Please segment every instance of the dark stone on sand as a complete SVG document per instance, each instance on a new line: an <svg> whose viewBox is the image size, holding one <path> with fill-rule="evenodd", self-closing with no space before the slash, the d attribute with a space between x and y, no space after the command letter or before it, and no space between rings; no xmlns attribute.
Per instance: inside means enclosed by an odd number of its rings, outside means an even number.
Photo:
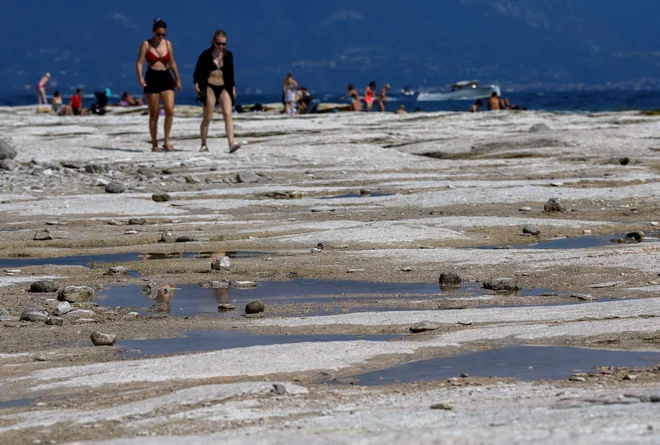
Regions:
<svg viewBox="0 0 660 445"><path fill-rule="evenodd" d="M644 241L645 234L641 231L637 231L635 232L631 232L627 234L626 234L625 238L626 242L633 243L640 243Z"/></svg>
<svg viewBox="0 0 660 445"><path fill-rule="evenodd" d="M113 346L116 340L116 335L110 334L105 334L97 331L93 331L90 337L92 342L96 346Z"/></svg>
<svg viewBox="0 0 660 445"><path fill-rule="evenodd" d="M259 182L259 176L253 172L249 171L244 171L246 172L239 172L236 176L236 178L239 183L255 183Z"/></svg>
<svg viewBox="0 0 660 445"><path fill-rule="evenodd" d="M185 179L186 183L191 184L196 184L200 183L200 180L193 176L192 176L188 175L190 176L185 176Z"/></svg>
<svg viewBox="0 0 660 445"><path fill-rule="evenodd" d="M539 123L532 125L529 131L531 133L543 133L552 131L551 127L544 123Z"/></svg>
<svg viewBox="0 0 660 445"><path fill-rule="evenodd" d="M371 195L371 191L367 189L362 189L359 191L359 195L362 197L368 196Z"/></svg>
<svg viewBox="0 0 660 445"><path fill-rule="evenodd" d="M528 225L523 228L523 233L525 234L529 234L535 236L536 236L540 235L541 231L539 227L532 225Z"/></svg>
<svg viewBox="0 0 660 445"><path fill-rule="evenodd" d="M544 206L544 208L545 212L566 212L566 208L561 198L551 198Z"/></svg>
<svg viewBox="0 0 660 445"><path fill-rule="evenodd" d="M483 283L484 289L490 290L498 292L514 292L520 289L513 278L493 278Z"/></svg>
<svg viewBox="0 0 660 445"><path fill-rule="evenodd" d="M94 164L88 164L84 166L85 172L89 174L99 174L104 172L105 168L102 166Z"/></svg>
<svg viewBox="0 0 660 445"><path fill-rule="evenodd" d="M43 230L35 233L32 240L39 241L53 240L54 238L51 233L47 228Z"/></svg>
<svg viewBox="0 0 660 445"><path fill-rule="evenodd" d="M165 193L154 193L152 196L152 200L155 202L166 202L171 200L171 196L169 194Z"/></svg>
<svg viewBox="0 0 660 445"><path fill-rule="evenodd" d="M128 220L128 224L131 225L142 225L146 224L146 219L144 218L132 218Z"/></svg>
<svg viewBox="0 0 660 445"><path fill-rule="evenodd" d="M442 285L460 285L463 281L461 277L457 274L453 272L450 272L446 273L442 273L439 278L439 284Z"/></svg>
<svg viewBox="0 0 660 445"><path fill-rule="evenodd" d="M51 281L43 280L41 281L37 281L32 283L30 287L29 292L36 293L50 293L57 292L59 286L55 282Z"/></svg>
<svg viewBox="0 0 660 445"><path fill-rule="evenodd" d="M199 240L191 236L181 236L177 238L175 242L177 243L196 242Z"/></svg>
<svg viewBox="0 0 660 445"><path fill-rule="evenodd" d="M64 168L73 169L77 170L85 167L84 166L82 163L80 163L70 161L62 161L61 164Z"/></svg>
<svg viewBox="0 0 660 445"><path fill-rule="evenodd" d="M237 308L233 305L229 304L219 304L218 306L218 310L221 312L226 312L235 310Z"/></svg>
<svg viewBox="0 0 660 445"><path fill-rule="evenodd" d="M14 159L18 153L15 147L5 140L0 138L0 160L10 159Z"/></svg>
<svg viewBox="0 0 660 445"><path fill-rule="evenodd" d="M62 318L53 316L55 317L49 317L47 321L46 322L47 325L56 326L62 326L64 322L64 321Z"/></svg>
<svg viewBox="0 0 660 445"><path fill-rule="evenodd" d="M58 292L58 301L67 301L71 303L87 302L92 300L95 295L95 291L91 288L86 286L68 286Z"/></svg>
<svg viewBox="0 0 660 445"><path fill-rule="evenodd" d="M38 322L47 322L50 316L46 311L36 310L26 310L21 314L20 319L21 321Z"/></svg>
<svg viewBox="0 0 660 445"><path fill-rule="evenodd" d="M112 182L111 182L105 186L105 190L107 193L116 194L123 193L126 189L125 185L119 182L115 181L114 181Z"/></svg>
<svg viewBox="0 0 660 445"><path fill-rule="evenodd" d="M625 166L629 165L630 161L630 158L628 157L622 157L621 159L620 157L618 161L620 165Z"/></svg>
<svg viewBox="0 0 660 445"><path fill-rule="evenodd" d="M263 313L265 310L265 304L261 301L254 301L247 304L245 310L246 314L256 314Z"/></svg>

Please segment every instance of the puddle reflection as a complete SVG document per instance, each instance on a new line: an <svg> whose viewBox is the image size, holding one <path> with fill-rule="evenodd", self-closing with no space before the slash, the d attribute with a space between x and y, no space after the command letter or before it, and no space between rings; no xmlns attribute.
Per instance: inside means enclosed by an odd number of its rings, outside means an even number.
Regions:
<svg viewBox="0 0 660 445"><path fill-rule="evenodd" d="M408 363L391 368L359 375L347 380L355 380L359 385L370 386L440 380L456 377L464 373L474 377L490 377L513 378L530 381L566 379L576 372L591 372L599 366L626 367L649 367L660 363L660 352L617 351L566 347L548 347L514 346L499 349Z"/></svg>
<svg viewBox="0 0 660 445"><path fill-rule="evenodd" d="M637 245L647 243L652 243L660 241L659 232L655 232L645 235L643 242L637 242L630 238L626 238L626 234L616 234L605 236L590 235L575 237L554 239L532 244L514 244L476 247L476 249L487 250L510 249L537 249L560 250L580 249L621 245Z"/></svg>

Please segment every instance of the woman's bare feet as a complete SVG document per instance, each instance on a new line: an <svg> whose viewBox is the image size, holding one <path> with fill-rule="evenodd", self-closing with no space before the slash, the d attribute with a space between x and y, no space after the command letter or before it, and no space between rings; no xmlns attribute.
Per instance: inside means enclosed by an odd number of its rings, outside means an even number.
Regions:
<svg viewBox="0 0 660 445"><path fill-rule="evenodd" d="M156 145L152 147L152 152L162 152L161 148Z"/></svg>
<svg viewBox="0 0 660 445"><path fill-rule="evenodd" d="M175 151L175 149L171 144L167 143L168 144L164 144L163 148L167 151L170 152Z"/></svg>

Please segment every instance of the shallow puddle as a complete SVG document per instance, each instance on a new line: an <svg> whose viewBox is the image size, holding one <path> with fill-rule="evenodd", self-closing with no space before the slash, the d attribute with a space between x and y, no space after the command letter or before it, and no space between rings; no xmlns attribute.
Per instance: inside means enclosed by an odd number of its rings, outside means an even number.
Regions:
<svg viewBox="0 0 660 445"><path fill-rule="evenodd" d="M490 377L513 378L530 381L539 380L552 380L565 379L578 372L588 373L601 366L624 367L648 367L660 363L660 352L617 351L566 347L548 347L515 346L506 348L427 360L408 363L391 368L359 375L350 379L361 385L370 386L440 380L457 377L464 373L474 377Z"/></svg>
<svg viewBox="0 0 660 445"><path fill-rule="evenodd" d="M543 249L562 250L579 249L621 245L639 245L639 244L656 242L660 241L659 233L649 233L641 243L626 239L626 234L616 234L605 236L590 235L567 238L561 238L549 240L533 244L515 244L477 247L477 249L483 249L487 250L496 249Z"/></svg>
<svg viewBox="0 0 660 445"><path fill-rule="evenodd" d="M99 296L98 303L106 307L146 307L159 312L170 313L177 316L213 315L225 317L239 317L243 315L243 308L251 301L260 300L267 304L291 304L344 302L360 299L375 299L374 295L386 295L393 298L413 296L417 298L421 296L441 297L438 284L378 283L356 281L296 280L283 282L271 281L258 282L257 287L245 289L235 288L226 288L220 289L204 288L196 284L177 285L161 283L160 287L167 287L170 291L157 293L156 298L150 298L144 291L143 285L114 286L98 292ZM237 307L234 311L219 313L217 308L219 304L230 304ZM367 294L372 296L360 298L359 294ZM342 295L352 295L343 298ZM319 315L314 313L307 315Z"/></svg>
<svg viewBox="0 0 660 445"><path fill-rule="evenodd" d="M0 409L6 409L10 408L21 407L29 405L36 401L38 399L33 398L29 398L31 399L20 399L5 401L0 401Z"/></svg>
<svg viewBox="0 0 660 445"><path fill-rule="evenodd" d="M46 265L73 266L93 267L98 264L113 264L131 262L174 259L205 259L226 256L233 258L252 258L260 256L272 255L272 253L255 251L234 251L232 252L186 252L164 253L150 253L134 252L126 253L59 257L43 258L18 258L0 259L0 268L17 268L29 266L42 266Z"/></svg>
<svg viewBox="0 0 660 445"><path fill-rule="evenodd" d="M358 198L370 198L379 197L394 196L394 193L385 193L376 192L372 193L362 194L357 193L323 197L317 198L320 199L328 200L335 199Z"/></svg>
<svg viewBox="0 0 660 445"><path fill-rule="evenodd" d="M163 339L131 340L124 340L116 343L122 348L121 357L126 358L136 358L148 356L179 353L198 352L240 348L263 345L269 345L314 342L354 341L358 340L367 341L387 341L404 337L400 335L373 335L369 336L353 335L266 335L249 333L241 331L234 330L230 331L194 331L186 332L184 337Z"/></svg>

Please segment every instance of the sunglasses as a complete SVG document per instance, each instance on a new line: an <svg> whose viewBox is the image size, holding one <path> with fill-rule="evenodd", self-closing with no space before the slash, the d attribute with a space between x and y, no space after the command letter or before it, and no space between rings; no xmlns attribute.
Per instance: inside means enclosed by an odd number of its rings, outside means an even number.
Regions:
<svg viewBox="0 0 660 445"><path fill-rule="evenodd" d="M225 42L214 41L214 45L217 46L222 47L227 45L227 43Z"/></svg>
<svg viewBox="0 0 660 445"><path fill-rule="evenodd" d="M157 33L156 36L161 37L165 37L168 35L165 33Z"/></svg>

